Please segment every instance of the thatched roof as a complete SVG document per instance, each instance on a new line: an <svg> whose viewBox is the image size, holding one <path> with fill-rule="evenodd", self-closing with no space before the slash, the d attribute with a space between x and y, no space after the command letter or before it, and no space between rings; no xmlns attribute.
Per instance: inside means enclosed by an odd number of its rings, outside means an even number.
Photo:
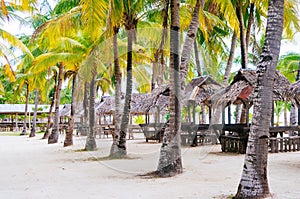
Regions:
<svg viewBox="0 0 300 199"><path fill-rule="evenodd" d="M286 101L290 101L296 106L299 108L300 108L300 80L298 80L298 81L292 84L288 87L289 88L285 90L285 93Z"/></svg>
<svg viewBox="0 0 300 199"><path fill-rule="evenodd" d="M71 104L65 104L61 110L59 112L60 117L69 116L70 116L71 108Z"/></svg>
<svg viewBox="0 0 300 199"><path fill-rule="evenodd" d="M113 96L103 96L102 98L102 102L95 108L98 115L113 114L113 113L115 110L115 97ZM134 108L139 102L143 102L147 97L150 94L144 94L132 93L131 104L131 114L144 114L144 112L138 112L138 110L133 110L133 106ZM124 103L125 98L123 94L122 98L122 102L120 102L124 104Z"/></svg>
<svg viewBox="0 0 300 199"><path fill-rule="evenodd" d="M71 104L66 104L62 106L64 107L62 108L61 108L59 113L60 117L69 117L71 113ZM82 102L78 102L76 103L75 104L75 109L76 107L75 115L73 115L77 118L80 118L84 113L83 104ZM96 108L97 107L99 103L96 103L95 106L95 110Z"/></svg>
<svg viewBox="0 0 300 199"><path fill-rule="evenodd" d="M220 84L214 80L209 76L202 76L193 79L187 86L184 93L182 95L182 100L183 104L187 104L188 100L194 100L198 104L202 103L210 96L215 93L223 87ZM169 98L170 92L170 85L165 84L160 86L159 86L153 90L149 96L143 101L137 104L137 106L133 107L133 111L142 112L157 112L158 107L161 113L166 113L170 102Z"/></svg>
<svg viewBox="0 0 300 199"><path fill-rule="evenodd" d="M206 100L211 96L223 88L222 86L211 77L209 76L201 76L191 80L191 82L187 85L183 99L188 100L193 100L198 104L205 103ZM186 104L186 102L183 103Z"/></svg>
<svg viewBox="0 0 300 199"><path fill-rule="evenodd" d="M234 78L233 82L226 88L221 90L210 98L210 103L214 103L217 105L222 105L220 104L226 105L229 103L235 104L239 104L243 102L249 102L253 100L253 89L256 84L257 75L255 70L240 70ZM290 86L290 82L281 74L276 70L274 81L273 94L273 100L276 101L281 100L286 101L285 93L286 89Z"/></svg>

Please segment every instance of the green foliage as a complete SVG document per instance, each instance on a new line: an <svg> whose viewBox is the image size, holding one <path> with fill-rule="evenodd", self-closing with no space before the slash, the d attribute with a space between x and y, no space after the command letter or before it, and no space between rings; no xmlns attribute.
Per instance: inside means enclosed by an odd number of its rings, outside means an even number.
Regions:
<svg viewBox="0 0 300 199"><path fill-rule="evenodd" d="M136 124L144 124L145 122L145 116L139 115L141 116L133 116L133 122Z"/></svg>

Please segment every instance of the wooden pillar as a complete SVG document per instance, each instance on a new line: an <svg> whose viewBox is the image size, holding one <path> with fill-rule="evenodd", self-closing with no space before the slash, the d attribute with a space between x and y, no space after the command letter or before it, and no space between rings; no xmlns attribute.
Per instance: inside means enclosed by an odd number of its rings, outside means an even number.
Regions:
<svg viewBox="0 0 300 199"><path fill-rule="evenodd" d="M246 119L246 124L248 128L249 126L249 113L250 105L247 101L246 105L246 109L247 113L245 114L247 114Z"/></svg>
<svg viewBox="0 0 300 199"><path fill-rule="evenodd" d="M212 118L212 111L210 106L209 108L209 122L211 125L212 120L211 122Z"/></svg>
<svg viewBox="0 0 300 199"><path fill-rule="evenodd" d="M16 122L15 120L16 127L16 131L18 131L18 113L16 113Z"/></svg>
<svg viewBox="0 0 300 199"><path fill-rule="evenodd" d="M192 111L193 117L193 124L197 123L196 122L196 114L195 110L196 106L195 101L193 101L193 107Z"/></svg>
<svg viewBox="0 0 300 199"><path fill-rule="evenodd" d="M271 123L271 127L275 126L274 125L274 101L272 101L272 110Z"/></svg>
<svg viewBox="0 0 300 199"><path fill-rule="evenodd" d="M223 127L224 127L225 123L225 109L227 107L223 108L222 106L222 135L225 135L225 131Z"/></svg>
<svg viewBox="0 0 300 199"><path fill-rule="evenodd" d="M231 106L229 103L228 108L228 124L231 124Z"/></svg>
<svg viewBox="0 0 300 199"><path fill-rule="evenodd" d="M189 100L188 103L188 122L191 122L191 118L190 109L191 102Z"/></svg>

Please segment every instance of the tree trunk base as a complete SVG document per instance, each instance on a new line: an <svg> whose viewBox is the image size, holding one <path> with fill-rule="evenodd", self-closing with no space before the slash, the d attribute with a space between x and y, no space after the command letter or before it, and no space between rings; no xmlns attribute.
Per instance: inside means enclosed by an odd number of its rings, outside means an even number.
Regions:
<svg viewBox="0 0 300 199"><path fill-rule="evenodd" d="M89 151L93 151L96 150L97 146L95 140L95 138L93 137L87 137L86 145L85 146L85 150Z"/></svg>
<svg viewBox="0 0 300 199"><path fill-rule="evenodd" d="M46 129L46 130L42 138L43 139L48 139L50 135L50 133L49 129Z"/></svg>
<svg viewBox="0 0 300 199"><path fill-rule="evenodd" d="M35 137L36 133L36 131L35 130L31 130L31 134L30 132L29 137Z"/></svg>
<svg viewBox="0 0 300 199"><path fill-rule="evenodd" d="M20 136L26 135L26 130L23 130L20 135L22 135Z"/></svg>
<svg viewBox="0 0 300 199"><path fill-rule="evenodd" d="M126 149L123 149L118 146L119 145L114 145L114 143L111 148L110 155L111 158L123 158L127 156L127 152Z"/></svg>
<svg viewBox="0 0 300 199"><path fill-rule="evenodd" d="M52 130L52 132L48 139L48 144L53 144L58 142L58 138L59 136L58 131Z"/></svg>
<svg viewBox="0 0 300 199"><path fill-rule="evenodd" d="M73 141L64 141L64 147L72 146L73 145Z"/></svg>
<svg viewBox="0 0 300 199"><path fill-rule="evenodd" d="M172 142L171 141L168 145L164 146L161 147L161 149L159 163L157 171L158 176L163 177L170 177L174 176L183 172L182 163L180 152L180 148L176 143Z"/></svg>

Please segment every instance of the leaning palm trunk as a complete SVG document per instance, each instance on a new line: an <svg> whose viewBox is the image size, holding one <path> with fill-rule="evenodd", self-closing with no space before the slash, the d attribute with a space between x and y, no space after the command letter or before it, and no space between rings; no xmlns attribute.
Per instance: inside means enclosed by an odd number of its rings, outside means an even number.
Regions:
<svg viewBox="0 0 300 199"><path fill-rule="evenodd" d="M163 3L165 4L163 10L162 9L163 23L162 27L163 25L162 35L159 47L155 53L154 54L153 69L151 83L151 90L153 90L155 88L156 84L160 85L158 79L159 79L158 77L162 75L164 72L164 70L159 70L159 59L160 57L163 61L163 47L165 44L165 43L167 36L168 17L169 4L169 0L164 0ZM161 63L161 66L163 66L163 63Z"/></svg>
<svg viewBox="0 0 300 199"><path fill-rule="evenodd" d="M120 136L121 124L122 116L122 112L121 107L122 109L121 102L121 74L119 61L118 54L118 47L117 38L119 30L119 27L114 27L113 45L114 57L114 65L115 85L115 111L114 116L115 126L115 130L113 138L113 142L110 151L110 156L114 157L115 155L118 151L118 141Z"/></svg>
<svg viewBox="0 0 300 199"><path fill-rule="evenodd" d="M37 88L36 90L35 103L34 112L33 121L30 135L28 136L30 137L34 137L36 133L36 122L37 116L38 100L39 92Z"/></svg>
<svg viewBox="0 0 300 199"><path fill-rule="evenodd" d="M192 20L189 27L182 51L182 55L181 62L179 62L180 58L179 53L179 31L180 27L179 18L179 1L175 0L171 0L171 31L170 46L171 50L170 57L170 80L171 84L170 101L170 114L169 125L166 127L163 140L158 167L158 171L160 176L172 176L177 174L182 173L182 164L180 142L181 118L181 92L184 92L185 88L186 77L192 51L199 23L200 0L197 0L195 8L193 14Z"/></svg>
<svg viewBox="0 0 300 199"><path fill-rule="evenodd" d="M228 59L227 64L225 71L223 82L224 87L225 86L228 86L228 82L230 75L231 70L234 58L235 48L236 48L237 34L234 32L232 37L230 51Z"/></svg>
<svg viewBox="0 0 300 199"><path fill-rule="evenodd" d="M89 151L96 150L97 147L95 139L95 128L94 130L95 124L95 78L96 68L95 71L92 72L92 78L90 84L90 91L89 110L89 131L87 137L85 148L85 150Z"/></svg>
<svg viewBox="0 0 300 199"><path fill-rule="evenodd" d="M59 111L60 97L62 84L63 72L63 64L61 63L59 63L58 68L59 66L58 83L56 90L57 89L55 93L55 114L53 122L53 127L50 135L48 139L48 144L56 143L58 142L59 132Z"/></svg>
<svg viewBox="0 0 300 199"><path fill-rule="evenodd" d="M180 119L180 79L179 72L180 68L179 49L180 40L179 33L180 26L179 19L179 0L171 0L170 3L171 13L170 48L170 84L171 82L170 91L170 112L169 125L165 129L163 139L163 143L161 148L160 155L157 172L161 176L165 177L169 176L173 176L177 174L182 173L182 164L180 144L180 128L181 124Z"/></svg>
<svg viewBox="0 0 300 199"><path fill-rule="evenodd" d="M27 127L27 118L28 106L29 90L29 86L27 82L26 85L26 102L25 107L24 120L22 133L19 135L26 135Z"/></svg>
<svg viewBox="0 0 300 199"><path fill-rule="evenodd" d="M118 149L115 153L114 157L122 157L127 155L126 142L126 136L129 120L131 106L132 86L132 49L134 34L134 30L132 25L130 25L133 21L134 20L131 21L132 17L134 17L129 14L128 13L127 20L129 20L125 23L127 24L126 28L128 36L127 45L127 73L126 92L125 101L121 123L120 136L118 142Z"/></svg>
<svg viewBox="0 0 300 199"><path fill-rule="evenodd" d="M89 85L87 81L85 81L84 86L84 91L83 108L84 112L83 119L83 124L84 128L81 130L80 135L85 136L88 134L88 129L89 113L89 109L88 111L89 103L88 99L89 97Z"/></svg>
<svg viewBox="0 0 300 199"><path fill-rule="evenodd" d="M50 106L47 120L47 124L45 132L42 139L48 139L50 135L51 122L52 112L53 107L55 102L56 90L57 74L56 72L53 77L54 81L55 81L54 88L53 87L54 91Z"/></svg>
<svg viewBox="0 0 300 199"><path fill-rule="evenodd" d="M236 198L263 198L269 195L269 190L267 174L268 143L269 132L269 128L272 112L272 96L274 76L280 50L281 37L283 26L283 9L284 1L280 0L270 0L269 2L266 35L263 51L258 64L256 88L254 90L254 104L252 125L251 125L246 153L244 163L242 175L236 196Z"/></svg>
<svg viewBox="0 0 300 199"><path fill-rule="evenodd" d="M242 2L240 2L238 6L237 4L236 11L239 22L240 36L241 55L242 64L242 68L245 69L247 68L248 60L248 51L246 43L245 32L244 22L243 13Z"/></svg>
<svg viewBox="0 0 300 199"><path fill-rule="evenodd" d="M64 147L70 146L73 145L73 134L75 122L74 121L74 117L76 109L75 99L76 97L76 78L77 76L76 71L73 75L72 88L72 95L71 110L70 117L68 121L68 128L66 134L65 140L64 143Z"/></svg>

